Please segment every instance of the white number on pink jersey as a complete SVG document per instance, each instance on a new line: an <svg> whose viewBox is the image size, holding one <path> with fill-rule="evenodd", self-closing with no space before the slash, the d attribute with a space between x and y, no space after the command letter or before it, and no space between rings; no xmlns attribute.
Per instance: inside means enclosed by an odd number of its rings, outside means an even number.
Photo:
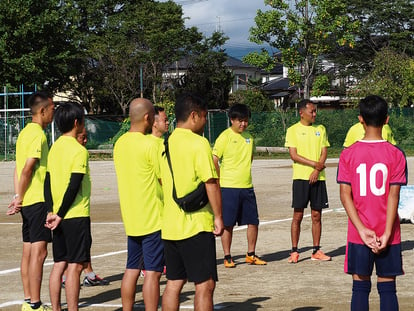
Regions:
<svg viewBox="0 0 414 311"><path fill-rule="evenodd" d="M369 187L372 194L376 196L380 196L385 194L385 188L386 182L388 175L388 170L386 166L382 163L376 163L371 167L369 174ZM365 163L361 163L356 170L357 174L359 174L360 178L360 196L367 196L367 169ZM381 172L382 178L382 182L378 188L377 185L377 172Z"/></svg>

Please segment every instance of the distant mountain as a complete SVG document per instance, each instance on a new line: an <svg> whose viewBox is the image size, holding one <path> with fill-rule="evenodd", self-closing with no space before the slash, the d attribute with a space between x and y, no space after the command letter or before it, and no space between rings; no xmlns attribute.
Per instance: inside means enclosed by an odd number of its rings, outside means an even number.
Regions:
<svg viewBox="0 0 414 311"><path fill-rule="evenodd" d="M255 46L249 45L251 46L246 45L245 47L241 46L233 46L229 45L229 46L224 45L225 50L228 55L239 59L242 60L243 57L249 53L256 51L261 51L262 46ZM267 47L268 51L272 51L270 47Z"/></svg>

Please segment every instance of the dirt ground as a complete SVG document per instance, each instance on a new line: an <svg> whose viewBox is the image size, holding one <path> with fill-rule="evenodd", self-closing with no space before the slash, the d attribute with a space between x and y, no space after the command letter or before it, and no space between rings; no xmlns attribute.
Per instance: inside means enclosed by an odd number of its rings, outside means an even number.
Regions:
<svg viewBox="0 0 414 311"><path fill-rule="evenodd" d="M217 258L219 278L215 293L215 310L223 309L231 311L274 310L310 311L319 310L348 310L351 294L351 277L343 273L343 265L345 249L347 217L339 201L339 186L335 183L337 159L328 159L327 184L331 207L324 212L323 217L322 249L334 259L330 262L315 262L310 260L312 242L309 210L303 222L300 243L300 261L297 265L287 264L290 249L291 185L291 162L287 160L255 160L253 166L253 180L258 201L261 221L257 249L257 253L269 262L267 266L253 266L243 263L246 250L246 231L244 227L235 228L232 253L237 262L236 269L225 269L222 260L223 255L220 240L217 240ZM80 294L80 306L82 310L121 310L120 287L126 260L126 239L120 216L116 181L113 163L109 161L91 162L92 189L93 193L91 211L93 241L92 252L92 263L96 272L110 281L109 286L82 287ZM0 216L0 310L19 310L23 296L19 270L21 247L21 216L5 216L6 208L13 193L12 180L14 162L0 162L0 203L3 207ZM414 298L414 226L410 224L402 224L402 239L404 266L406 275L398 278L397 282L400 310L413 310ZM194 287L191 283L185 285L181 297L181 310L193 309ZM48 279L52 263L50 247L44 270L44 279L42 287L42 300L46 303L50 302L48 291ZM374 278L370 300L372 310L379 310L379 299ZM144 309L142 297L142 281L140 277L136 290L136 310ZM414 158L408 158L409 172L414 168ZM162 294L167 280L162 276L161 289ZM414 176L410 176L408 184L414 184ZM64 291L61 298L65 301Z"/></svg>

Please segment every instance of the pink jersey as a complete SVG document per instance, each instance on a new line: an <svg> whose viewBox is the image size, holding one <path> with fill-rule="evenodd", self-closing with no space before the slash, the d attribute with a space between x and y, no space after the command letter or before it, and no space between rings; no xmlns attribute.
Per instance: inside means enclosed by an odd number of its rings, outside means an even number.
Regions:
<svg viewBox="0 0 414 311"><path fill-rule="evenodd" d="M337 182L351 185L352 189L353 202L360 218L366 227L375 231L377 236L381 236L385 230L386 220L387 204L390 185L405 185L407 181L406 159L404 153L399 149L393 145L385 141L366 141L362 140L355 143L341 153L339 161L337 177ZM364 244L352 222L348 220L348 242L360 244ZM400 227L399 220L395 221L392 236L390 237L389 244L397 244L401 242Z"/></svg>

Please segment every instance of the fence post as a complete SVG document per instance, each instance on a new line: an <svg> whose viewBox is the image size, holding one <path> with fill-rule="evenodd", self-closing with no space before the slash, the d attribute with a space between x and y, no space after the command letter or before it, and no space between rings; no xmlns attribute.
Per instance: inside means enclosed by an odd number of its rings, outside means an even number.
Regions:
<svg viewBox="0 0 414 311"><path fill-rule="evenodd" d="M4 142L4 159L7 160L7 127L8 125L6 123L8 119L7 113L7 109L8 103L7 104L8 99L7 92L7 86L4 86L4 95L5 93L4 100L4 117L5 115L4 124L4 137L5 141Z"/></svg>

